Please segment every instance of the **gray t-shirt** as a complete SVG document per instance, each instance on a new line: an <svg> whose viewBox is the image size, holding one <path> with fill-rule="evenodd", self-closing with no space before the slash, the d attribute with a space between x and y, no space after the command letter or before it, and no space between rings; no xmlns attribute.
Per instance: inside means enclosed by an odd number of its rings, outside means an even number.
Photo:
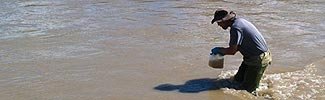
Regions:
<svg viewBox="0 0 325 100"><path fill-rule="evenodd" d="M269 49L268 48L265 41L263 36L262 35L253 24L242 18L236 18L234 21L233 25L231 26L230 33L230 40L229 45L238 45L238 48L240 52L244 57L248 57L257 56L264 52L265 52Z"/></svg>

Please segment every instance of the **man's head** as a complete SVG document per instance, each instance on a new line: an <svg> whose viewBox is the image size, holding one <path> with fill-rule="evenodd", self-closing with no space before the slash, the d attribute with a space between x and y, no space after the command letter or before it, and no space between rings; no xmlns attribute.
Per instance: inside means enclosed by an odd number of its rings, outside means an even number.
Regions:
<svg viewBox="0 0 325 100"><path fill-rule="evenodd" d="M214 22L217 22L219 26L226 30L227 28L231 26L233 20L236 16L236 14L232 11L228 12L228 11L223 9L219 9L215 11L214 18L211 22L212 25Z"/></svg>

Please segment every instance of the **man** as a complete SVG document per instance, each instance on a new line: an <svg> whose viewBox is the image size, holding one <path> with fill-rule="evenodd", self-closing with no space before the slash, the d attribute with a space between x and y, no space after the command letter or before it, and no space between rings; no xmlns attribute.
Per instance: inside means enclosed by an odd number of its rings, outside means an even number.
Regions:
<svg viewBox="0 0 325 100"><path fill-rule="evenodd" d="M238 89L246 90L251 93L258 88L261 78L266 68L271 62L271 55L269 51L266 43L262 35L253 24L246 20L242 18L236 18L236 14L232 11L228 12L227 10L222 9L218 9L215 13L214 18L211 23L217 22L217 24L225 30L230 26L230 36L229 47L226 48L222 47L216 47L211 50L212 54L230 55L234 55L238 50L243 56L243 60L240 66L238 71L234 77L234 81L238 82L241 84Z"/></svg>

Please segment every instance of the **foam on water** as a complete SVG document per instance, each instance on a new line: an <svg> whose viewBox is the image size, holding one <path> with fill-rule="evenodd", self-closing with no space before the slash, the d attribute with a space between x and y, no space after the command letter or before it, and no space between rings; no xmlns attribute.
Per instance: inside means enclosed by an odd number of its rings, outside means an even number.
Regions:
<svg viewBox="0 0 325 100"><path fill-rule="evenodd" d="M257 99L261 98L268 99L293 99L297 100L316 99L324 98L323 96L324 94L325 88L325 77L314 73L318 70L313 63L309 65L307 65L305 69L292 72L279 73L273 74L264 74L259 87L256 92L257 92L257 97L254 96L242 90L237 90L225 88L223 89L224 93L234 95L241 98L252 99ZM218 76L221 78L229 78L235 74L237 70L231 70L229 71L224 71Z"/></svg>

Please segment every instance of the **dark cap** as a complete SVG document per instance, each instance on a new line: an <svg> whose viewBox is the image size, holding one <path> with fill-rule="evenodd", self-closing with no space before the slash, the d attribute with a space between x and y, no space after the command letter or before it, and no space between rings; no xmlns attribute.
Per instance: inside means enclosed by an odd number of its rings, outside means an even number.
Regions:
<svg viewBox="0 0 325 100"><path fill-rule="evenodd" d="M219 9L215 11L214 18L211 22L212 25L214 22L220 22L224 21L229 20L235 17L236 15L233 11L227 12L229 11L223 9Z"/></svg>

